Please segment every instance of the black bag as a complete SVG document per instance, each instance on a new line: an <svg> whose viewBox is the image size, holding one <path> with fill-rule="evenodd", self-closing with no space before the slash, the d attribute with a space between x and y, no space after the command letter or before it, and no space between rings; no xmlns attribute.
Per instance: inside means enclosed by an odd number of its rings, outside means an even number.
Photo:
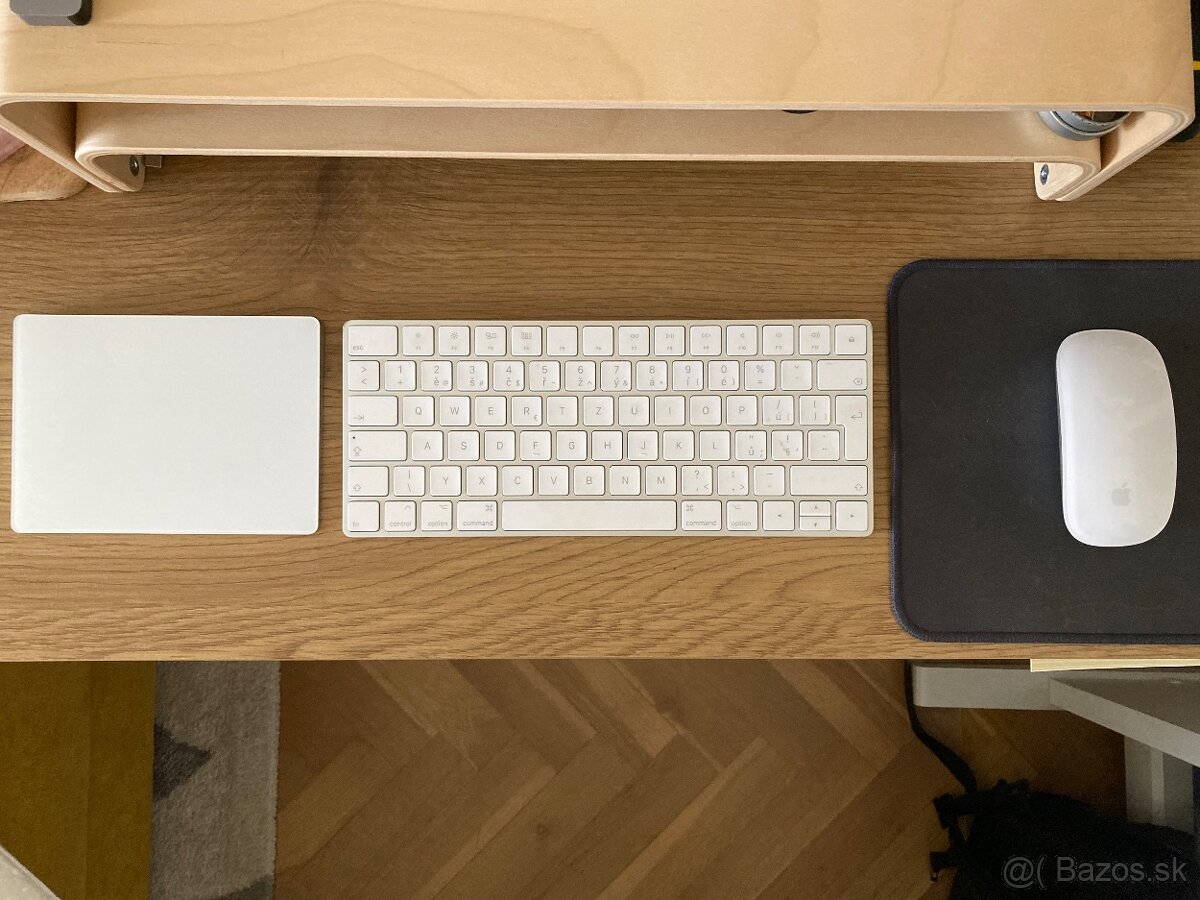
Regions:
<svg viewBox="0 0 1200 900"><path fill-rule="evenodd" d="M948 832L950 843L948 850L930 853L932 879L948 868L957 870L950 900L989 900L1037 897L1090 900L1195 900L1200 897L1200 854L1196 836L1165 827L1111 820L1098 814L1089 804L1061 795L1031 791L1027 781L1001 781L989 790L979 790L974 773L961 757L924 730L915 712L910 665L906 670L906 696L912 730L962 784L965 794L940 796L933 801L941 824ZM969 835L963 828L962 819L972 819Z"/></svg>

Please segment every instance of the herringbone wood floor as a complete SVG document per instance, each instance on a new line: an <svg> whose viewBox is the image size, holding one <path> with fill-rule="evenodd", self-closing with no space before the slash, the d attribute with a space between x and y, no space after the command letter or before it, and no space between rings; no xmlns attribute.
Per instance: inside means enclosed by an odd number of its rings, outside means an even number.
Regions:
<svg viewBox="0 0 1200 900"><path fill-rule="evenodd" d="M932 899L945 896L949 883L929 884L926 853L943 842L929 800L955 783L909 732L903 708L902 668L895 662L464 662L288 663L283 670L277 899L344 900L563 898L689 898ZM960 747L985 780L1029 776L1036 784L1091 799L1110 811L1120 812L1121 749L1116 737L1060 713L926 713L933 730Z"/></svg>

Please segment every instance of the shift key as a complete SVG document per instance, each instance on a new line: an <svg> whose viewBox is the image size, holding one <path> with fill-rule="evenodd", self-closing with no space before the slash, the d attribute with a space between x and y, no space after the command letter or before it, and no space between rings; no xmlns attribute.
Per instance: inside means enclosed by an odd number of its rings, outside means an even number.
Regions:
<svg viewBox="0 0 1200 900"><path fill-rule="evenodd" d="M792 465L789 472L791 492L792 496L866 496L868 483L866 466L816 465Z"/></svg>

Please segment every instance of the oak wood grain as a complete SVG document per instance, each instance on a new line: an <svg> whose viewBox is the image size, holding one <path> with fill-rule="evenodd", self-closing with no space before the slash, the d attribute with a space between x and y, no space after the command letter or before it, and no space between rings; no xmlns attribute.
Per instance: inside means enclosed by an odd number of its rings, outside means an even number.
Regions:
<svg viewBox="0 0 1200 900"><path fill-rule="evenodd" d="M465 664L440 661L286 663L282 668L279 828L275 894L280 900L510 898L631 900L787 898L933 900L949 896L952 877L930 886L928 853L948 843L930 799L958 787L949 773L911 734L904 707L903 665L897 661L487 661ZM1123 813L1122 738L1062 711L923 710L935 733L963 752L985 786L1002 777L1085 799L1112 816ZM547 754L534 720L551 733L587 734L568 751ZM425 742L414 747L407 738L389 751L381 720L395 736L419 732ZM384 685L395 705L376 705L372 680ZM353 712L320 726L330 703ZM435 712L426 703L432 695L444 699Z"/></svg>
<svg viewBox="0 0 1200 900"><path fill-rule="evenodd" d="M892 618L888 596L888 439L884 292L895 269L919 257L1194 257L1200 254L1200 145L1168 145L1095 195L1065 206L1034 200L1025 167L964 166L514 162L422 160L171 160L140 195L110 196L91 191L62 203L0 206L0 358L11 354L12 317L19 313L306 314L325 324L321 530L309 537L19 536L8 530L9 496L0 499L0 658L662 657L1175 656L1180 648L922 644L906 636ZM340 324L349 318L796 317L819 315L869 318L875 326L876 532L868 539L528 538L407 542L346 540L340 531ZM11 372L0 368L0 484L10 480Z"/></svg>

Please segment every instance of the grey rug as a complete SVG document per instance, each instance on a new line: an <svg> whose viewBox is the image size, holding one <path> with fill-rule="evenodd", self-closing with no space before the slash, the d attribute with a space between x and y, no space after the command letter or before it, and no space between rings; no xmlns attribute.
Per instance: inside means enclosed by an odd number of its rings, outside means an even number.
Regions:
<svg viewBox="0 0 1200 900"><path fill-rule="evenodd" d="M270 900L273 896L279 724L279 667L277 663L169 662L157 666L151 900Z"/></svg>

